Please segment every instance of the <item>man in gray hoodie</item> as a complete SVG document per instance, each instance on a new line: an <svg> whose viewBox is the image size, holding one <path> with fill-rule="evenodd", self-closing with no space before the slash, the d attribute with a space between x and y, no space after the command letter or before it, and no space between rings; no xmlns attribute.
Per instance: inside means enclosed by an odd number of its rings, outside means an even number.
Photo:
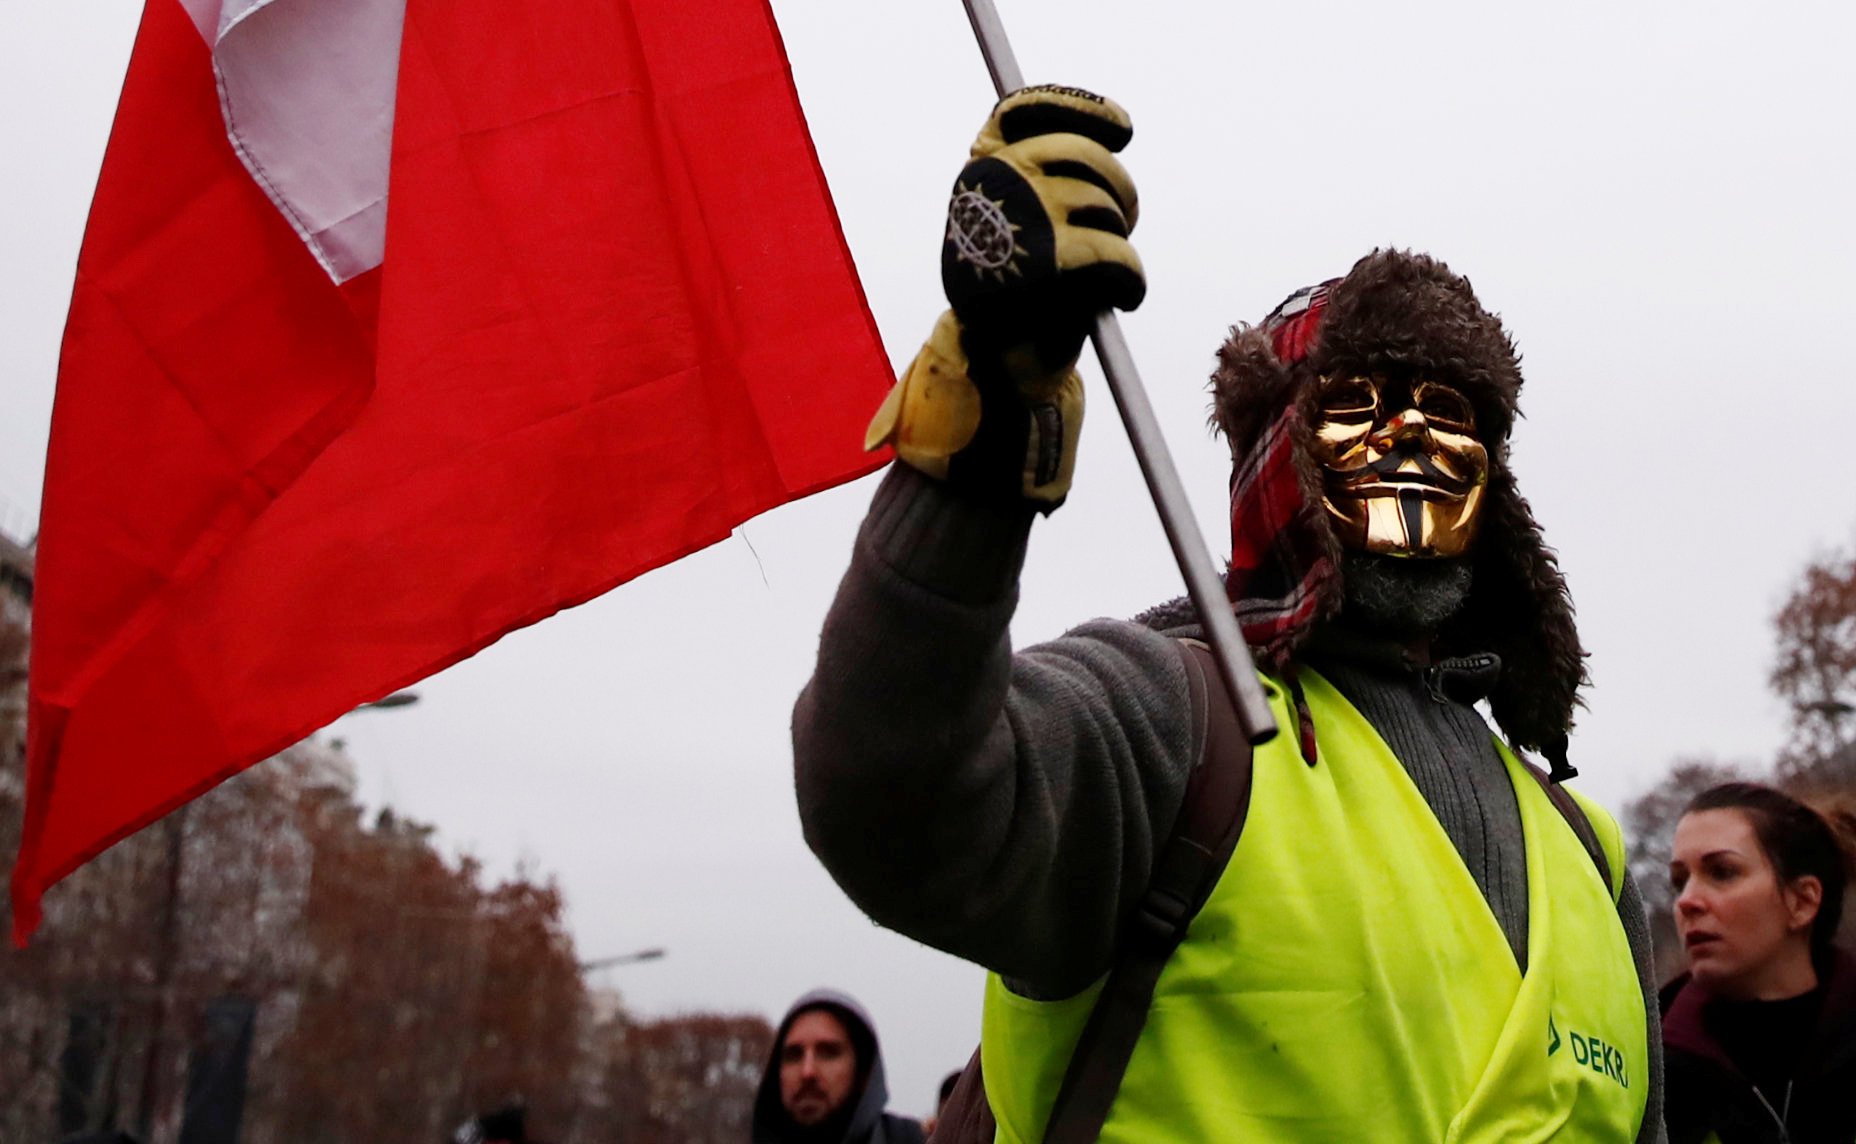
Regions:
<svg viewBox="0 0 1856 1144"><path fill-rule="evenodd" d="M752 1127L752 1144L920 1144L925 1136L918 1122L885 1112L888 1096L881 1053L872 1022L859 1003L844 993L820 988L806 994L794 1003L780 1023L756 1099Z"/></svg>

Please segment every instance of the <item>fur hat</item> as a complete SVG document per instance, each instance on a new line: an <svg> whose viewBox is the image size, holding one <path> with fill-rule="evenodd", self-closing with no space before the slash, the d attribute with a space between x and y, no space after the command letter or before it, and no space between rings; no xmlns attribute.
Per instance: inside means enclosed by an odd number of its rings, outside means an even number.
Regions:
<svg viewBox="0 0 1856 1144"><path fill-rule="evenodd" d="M1455 386L1472 402L1490 466L1478 537L1469 556L1475 574L1467 601L1439 632L1432 651L1438 658L1488 651L1500 656L1504 670L1489 700L1495 720L1516 747L1540 751L1561 771L1578 691L1587 679L1566 583L1510 470L1508 444L1522 384L1518 353L1499 319L1482 308L1468 282L1428 255L1381 249L1360 260L1344 277L1295 295L1259 326L1237 326L1221 350L1212 380L1213 424L1225 437L1239 466L1280 426L1296 441L1294 473L1303 503L1318 507L1323 478L1308 446L1315 421L1318 380L1325 375L1381 373L1417 375ZM1271 667L1283 667L1319 619L1339 613L1343 590L1337 575L1310 579L1317 602L1258 652ZM1296 513L1287 547L1339 564L1340 546L1324 511ZM1233 530L1239 537L1259 532L1257 491L1234 479ZM1235 565L1231 589L1242 614L1245 592Z"/></svg>

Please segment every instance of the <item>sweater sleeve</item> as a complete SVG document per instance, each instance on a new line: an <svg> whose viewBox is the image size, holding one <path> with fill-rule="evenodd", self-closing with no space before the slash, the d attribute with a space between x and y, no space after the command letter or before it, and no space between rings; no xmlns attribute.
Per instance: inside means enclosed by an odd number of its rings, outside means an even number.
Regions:
<svg viewBox="0 0 1856 1144"><path fill-rule="evenodd" d="M1032 514L1026 510L972 502L903 466L895 466L879 488L824 626L815 673L796 704L793 727L797 797L807 842L853 901L879 923L1000 973L1032 996L1071 995L1107 969L1120 925L1147 884L1154 849L1174 820L1195 752L1186 673L1175 642L1134 624L1100 620L1014 656L1008 632Z"/></svg>

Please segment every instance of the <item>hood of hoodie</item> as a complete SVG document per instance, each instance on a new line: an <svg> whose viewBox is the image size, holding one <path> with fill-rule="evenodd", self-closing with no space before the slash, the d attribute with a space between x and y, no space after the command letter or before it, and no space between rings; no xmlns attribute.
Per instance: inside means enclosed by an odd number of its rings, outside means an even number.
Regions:
<svg viewBox="0 0 1856 1144"><path fill-rule="evenodd" d="M1856 1053L1856 955L1837 947L1818 969L1825 990L1821 1010L1806 1055L1818 1073L1840 1064ZM1695 984L1686 971L1661 989L1663 1040L1668 1049L1709 1063L1735 1076L1739 1075L1723 1046L1707 1026L1706 1013L1711 998L1706 989Z"/></svg>
<svg viewBox="0 0 1856 1144"><path fill-rule="evenodd" d="M1507 448L1522 386L1519 356L1499 318L1482 308L1468 281L1428 255L1382 249L1360 260L1345 276L1294 296L1259 326L1239 326L1222 348L1212 382L1213 424L1226 439L1239 466L1278 424L1298 443L1294 464L1301 501L1317 503L1322 477L1307 444L1315 424L1319 379L1325 375L1403 369L1451 384L1473 403L1490 466L1480 534L1470 555L1474 578L1467 599L1437 633L1433 653L1440 658L1487 652L1499 655L1505 670L1490 697L1493 718L1517 747L1541 751L1560 769L1586 669L1566 584L1527 504L1516 488ZM1272 647L1258 649L1265 666L1275 669L1289 661L1319 623L1340 611L1342 585L1334 576L1310 580L1319 599ZM1323 512L1298 514L1286 527L1304 532L1289 549L1339 563L1340 545ZM1253 505L1233 504L1233 533L1241 532ZM1242 586L1233 592L1243 612Z"/></svg>
<svg viewBox="0 0 1856 1144"><path fill-rule="evenodd" d="M793 1123L782 1102L780 1082L780 1049L796 1017L812 1009L828 1010L843 1023L858 1054L860 1070L864 1075L861 1091L853 1096L855 1107L841 1139L853 1142L871 1139L882 1120L888 1100L885 1072L879 1045L871 1018L858 1001L843 992L821 988L808 992L795 1001L779 1023L756 1096L752 1125L752 1144L780 1144L804 1138L805 1134Z"/></svg>

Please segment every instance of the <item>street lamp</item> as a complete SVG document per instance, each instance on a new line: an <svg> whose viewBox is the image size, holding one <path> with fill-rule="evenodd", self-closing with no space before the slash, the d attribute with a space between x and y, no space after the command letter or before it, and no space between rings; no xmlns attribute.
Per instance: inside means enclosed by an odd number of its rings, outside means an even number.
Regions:
<svg viewBox="0 0 1856 1144"><path fill-rule="evenodd" d="M663 948L649 948L628 953L599 958L582 962L577 966L582 973L592 972L616 966L658 960L666 956L667 950Z"/></svg>
<svg viewBox="0 0 1856 1144"><path fill-rule="evenodd" d="M400 690L376 700L360 704L342 715L338 719L372 710L390 710L408 707L420 703L420 695L414 690ZM345 750L347 740L342 737L331 737L330 744L335 751Z"/></svg>
<svg viewBox="0 0 1856 1144"><path fill-rule="evenodd" d="M353 710L357 712L369 709L389 709L405 707L413 705L420 701L420 696L417 692L410 690L401 690L388 695L380 699L359 705Z"/></svg>

